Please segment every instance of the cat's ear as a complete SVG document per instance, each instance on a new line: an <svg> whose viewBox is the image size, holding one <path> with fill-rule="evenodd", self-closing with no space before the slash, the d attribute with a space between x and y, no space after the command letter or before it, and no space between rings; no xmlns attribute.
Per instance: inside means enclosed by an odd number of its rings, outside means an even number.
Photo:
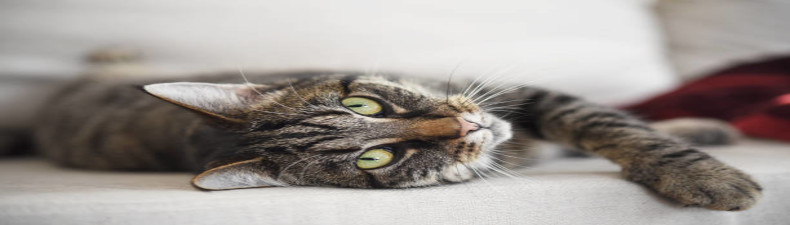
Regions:
<svg viewBox="0 0 790 225"><path fill-rule="evenodd" d="M264 88L264 85L248 84L222 84L206 83L184 82L176 82L174 83L162 83L146 85L142 87L143 90L154 96L186 108L220 119L233 122L243 122L240 117L242 112L247 111L252 103L259 101L264 97L255 89Z"/></svg>
<svg viewBox="0 0 790 225"><path fill-rule="evenodd" d="M267 169L260 157L252 160L241 161L218 167L208 170L196 176L192 180L192 184L197 187L204 190L223 190L247 188L282 186L286 186L282 183L273 178L272 172Z"/></svg>

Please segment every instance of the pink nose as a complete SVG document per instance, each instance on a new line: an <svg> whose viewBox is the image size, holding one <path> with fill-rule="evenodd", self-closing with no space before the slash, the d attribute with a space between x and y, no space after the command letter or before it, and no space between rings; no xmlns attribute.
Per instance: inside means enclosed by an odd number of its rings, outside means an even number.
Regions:
<svg viewBox="0 0 790 225"><path fill-rule="evenodd" d="M462 137L467 135L470 131L474 131L479 129L479 125L475 123L469 122L461 117L456 117L461 127L460 126L460 131L459 135L462 136Z"/></svg>

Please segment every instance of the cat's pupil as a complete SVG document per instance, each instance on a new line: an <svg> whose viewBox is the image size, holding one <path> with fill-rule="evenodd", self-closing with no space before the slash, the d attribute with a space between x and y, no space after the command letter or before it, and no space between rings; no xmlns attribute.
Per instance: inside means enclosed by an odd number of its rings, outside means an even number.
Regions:
<svg viewBox="0 0 790 225"><path fill-rule="evenodd" d="M360 158L360 160L373 161L379 160L379 158L367 157L363 158Z"/></svg>
<svg viewBox="0 0 790 225"><path fill-rule="evenodd" d="M349 105L348 107L362 107L366 105L363 104L357 104L353 105Z"/></svg>

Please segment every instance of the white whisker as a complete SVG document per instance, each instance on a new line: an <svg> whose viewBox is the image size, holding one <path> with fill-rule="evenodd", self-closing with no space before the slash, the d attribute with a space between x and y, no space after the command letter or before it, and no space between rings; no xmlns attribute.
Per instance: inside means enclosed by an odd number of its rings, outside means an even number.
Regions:
<svg viewBox="0 0 790 225"><path fill-rule="evenodd" d="M483 103L491 99L499 96L503 94L509 93L509 92L517 90L524 87L529 86L529 84L521 84L523 85L518 85L505 89L499 91L487 97L480 101L480 103Z"/></svg>
<svg viewBox="0 0 790 225"><path fill-rule="evenodd" d="M291 80L288 80L288 81L290 88L293 92L300 100L309 105L314 107L316 106L312 104L307 101L297 92L292 84Z"/></svg>
<svg viewBox="0 0 790 225"><path fill-rule="evenodd" d="M260 96L264 98L267 96L265 95L259 91L254 86L254 84L249 81L246 75L243 71L241 67L238 68L240 74L244 80L245 81L245 85L247 86ZM300 112L300 110L284 105L272 99L271 102L272 102L286 108L293 110L297 112ZM297 114L291 114L294 115L299 115ZM273 112L268 112L271 113L275 113ZM262 111L265 112L267 111Z"/></svg>
<svg viewBox="0 0 790 225"><path fill-rule="evenodd" d="M306 160L320 156L321 155L316 155L308 157L299 160L295 162L290 164L287 166L282 170L278 173L277 178L281 177L288 169L300 162L306 161Z"/></svg>
<svg viewBox="0 0 790 225"><path fill-rule="evenodd" d="M520 178L510 172L513 172L511 171L510 171L506 168L502 167L502 166L495 162L491 162L491 163L488 167L488 168L501 174L514 179L517 179Z"/></svg>
<svg viewBox="0 0 790 225"><path fill-rule="evenodd" d="M312 161L303 167L303 168L300 174L299 180L301 181L304 177L305 174L308 170L310 166L314 163L318 161L323 160L327 158L329 158L329 156L324 156L322 157Z"/></svg>
<svg viewBox="0 0 790 225"><path fill-rule="evenodd" d="M513 102L522 102L525 100L521 99L513 99L511 100L507 100L495 102L487 102L479 105L482 107L485 107L498 105ZM523 104L525 103L520 103Z"/></svg>

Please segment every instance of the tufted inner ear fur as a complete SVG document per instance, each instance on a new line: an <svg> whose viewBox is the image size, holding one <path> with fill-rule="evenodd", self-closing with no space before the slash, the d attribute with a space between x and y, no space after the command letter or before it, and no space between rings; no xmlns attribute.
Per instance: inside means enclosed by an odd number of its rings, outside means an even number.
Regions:
<svg viewBox="0 0 790 225"><path fill-rule="evenodd" d="M146 92L154 96L185 108L190 109L209 116L220 119L233 122L243 122L242 118L242 114L250 109L251 105L262 100L263 97L256 89L264 88L264 85L249 84L220 84L188 82L177 82L173 83L162 83L146 85L142 87Z"/></svg>
<svg viewBox="0 0 790 225"><path fill-rule="evenodd" d="M282 186L286 185L276 180L263 162L262 157L249 160L243 161L233 163L208 170L196 176L192 180L192 184L197 187L204 190L223 190L247 188Z"/></svg>

